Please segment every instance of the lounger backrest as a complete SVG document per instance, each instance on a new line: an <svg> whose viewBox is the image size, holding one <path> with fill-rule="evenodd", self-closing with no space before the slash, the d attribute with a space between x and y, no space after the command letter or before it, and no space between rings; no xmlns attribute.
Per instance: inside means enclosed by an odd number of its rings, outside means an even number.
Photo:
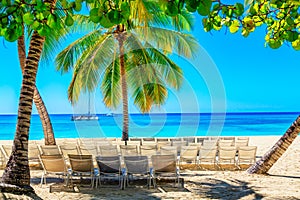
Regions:
<svg viewBox="0 0 300 200"><path fill-rule="evenodd" d="M120 157L118 156L97 156L96 159L100 172L101 173L120 173L121 167Z"/></svg>
<svg viewBox="0 0 300 200"><path fill-rule="evenodd" d="M163 155L169 155L171 154L177 156L177 147L175 146L162 146L160 149L160 154Z"/></svg>
<svg viewBox="0 0 300 200"><path fill-rule="evenodd" d="M144 146L145 145L156 145L158 144L154 141L142 141L142 145Z"/></svg>
<svg viewBox="0 0 300 200"><path fill-rule="evenodd" d="M96 146L89 146L81 145L80 147L79 145L80 154L85 155L90 155L97 156L98 154L98 150Z"/></svg>
<svg viewBox="0 0 300 200"><path fill-rule="evenodd" d="M203 140L203 145L202 146L206 148L210 148L215 147L218 145L218 141L216 140Z"/></svg>
<svg viewBox="0 0 300 200"><path fill-rule="evenodd" d="M78 155L70 154L68 155L69 159L71 168L73 172L93 172L93 167L94 169L93 163L93 159L92 155Z"/></svg>
<svg viewBox="0 0 300 200"><path fill-rule="evenodd" d="M41 154L42 155L60 155L61 153L59 149L58 145L42 145L40 146Z"/></svg>
<svg viewBox="0 0 300 200"><path fill-rule="evenodd" d="M138 155L138 150L137 145L120 145L121 154L124 156L125 155Z"/></svg>
<svg viewBox="0 0 300 200"><path fill-rule="evenodd" d="M149 167L148 160L147 156L124 156L124 161L127 171L127 173L134 174L145 174L149 172Z"/></svg>
<svg viewBox="0 0 300 200"><path fill-rule="evenodd" d="M238 155L239 159L253 159L255 160L257 148L256 146L247 146L245 147L239 147L238 151Z"/></svg>
<svg viewBox="0 0 300 200"><path fill-rule="evenodd" d="M214 159L216 158L217 148L216 146L210 147L212 146L208 147L203 147L205 146L201 147L200 151L199 155L200 153L200 158L209 159Z"/></svg>
<svg viewBox="0 0 300 200"><path fill-rule="evenodd" d="M154 155L157 153L157 145L142 145L144 146L140 146L140 154L145 156L149 156Z"/></svg>
<svg viewBox="0 0 300 200"><path fill-rule="evenodd" d="M165 172L176 173L177 170L176 165L176 159L175 155L152 155L151 158L154 172L157 173Z"/></svg>
<svg viewBox="0 0 300 200"><path fill-rule="evenodd" d="M40 155L39 158L41 162L43 168L45 172L67 172L67 168L66 165L65 160L62 155Z"/></svg>
<svg viewBox="0 0 300 200"><path fill-rule="evenodd" d="M78 149L76 144L73 143L72 145L61 145L59 146L61 150L61 151L65 158L68 158L68 154L73 154L78 155L79 153Z"/></svg>
<svg viewBox="0 0 300 200"><path fill-rule="evenodd" d="M218 145L220 147L229 147L233 146L234 142L234 140L219 140Z"/></svg>
<svg viewBox="0 0 300 200"><path fill-rule="evenodd" d="M118 156L118 151L117 146L113 145L107 145L103 146L99 146L99 155L104 156Z"/></svg>
<svg viewBox="0 0 300 200"><path fill-rule="evenodd" d="M169 141L157 141L157 146L158 150L162 149L160 148L166 146L171 146L171 142Z"/></svg>
<svg viewBox="0 0 300 200"><path fill-rule="evenodd" d="M12 145L1 145L1 149L2 153L4 156L4 157L8 159L8 158L10 155L12 151Z"/></svg>
<svg viewBox="0 0 300 200"><path fill-rule="evenodd" d="M248 146L248 144L249 140L238 140L235 142L235 146L238 148L239 147L243 147Z"/></svg>
<svg viewBox="0 0 300 200"><path fill-rule="evenodd" d="M187 158L196 158L198 153L198 147L196 146L185 146L181 147L180 157Z"/></svg>
<svg viewBox="0 0 300 200"><path fill-rule="evenodd" d="M234 147L220 147L219 150L219 159L231 159L235 158L236 154L236 148Z"/></svg>
<svg viewBox="0 0 300 200"><path fill-rule="evenodd" d="M40 154L40 152L37 145L31 144L33 145L29 145L28 150L28 158L31 159L38 159Z"/></svg>

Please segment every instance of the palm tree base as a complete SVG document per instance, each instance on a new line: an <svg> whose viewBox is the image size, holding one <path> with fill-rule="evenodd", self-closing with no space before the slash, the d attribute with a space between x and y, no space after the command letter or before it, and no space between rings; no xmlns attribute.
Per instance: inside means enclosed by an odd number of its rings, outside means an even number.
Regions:
<svg viewBox="0 0 300 200"><path fill-rule="evenodd" d="M29 185L30 186L18 186L10 184L2 183L0 183L0 191L3 192L16 194L20 195L21 194L27 194L25 195L35 194L35 192L33 188Z"/></svg>

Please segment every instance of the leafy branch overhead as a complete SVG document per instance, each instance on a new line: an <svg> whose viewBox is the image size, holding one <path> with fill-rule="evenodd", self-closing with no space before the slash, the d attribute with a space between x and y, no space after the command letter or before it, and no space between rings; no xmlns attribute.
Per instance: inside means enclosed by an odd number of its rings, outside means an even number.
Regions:
<svg viewBox="0 0 300 200"><path fill-rule="evenodd" d="M300 28L300 18L299 11L300 1L296 0L245 0L244 5L240 3L234 3L231 5L222 3L222 0L176 0L166 1L164 0L165 13L171 16L175 16L178 13L182 12L183 8L191 12L196 12L203 17L202 22L205 31L220 30L224 25L231 33L235 33L240 30L242 35L246 37L258 27L263 26L266 28L266 34L265 39L268 46L275 49L280 47L284 42L291 43L295 50L300 50L300 38L299 34Z"/></svg>
<svg viewBox="0 0 300 200"><path fill-rule="evenodd" d="M219 30L225 26L232 33L241 32L242 35L246 37L258 27L262 26L266 28L266 37L265 35L266 44L272 48L278 48L284 43L291 43L294 49L300 50L300 39L299 35L300 21L299 8L300 4L298 0L245 0L244 4L238 3L226 4L219 0L158 0L161 10L165 12L168 16L174 17L185 12L195 12L203 17L202 22L205 31ZM4 36L7 41L16 41L22 34L24 24L37 31L40 35L44 36L51 32L52 29L59 29L65 26L71 26L75 23L73 17L74 13L87 13L82 11L82 7L90 8L88 11L90 21L100 25L105 28L113 27L116 25L126 23L130 16L133 2L138 0L78 0L72 1L66 0L62 0L57 4L55 8L50 8L49 2L40 0L0 0L0 36ZM148 0L147 2L157 3L157 0Z"/></svg>

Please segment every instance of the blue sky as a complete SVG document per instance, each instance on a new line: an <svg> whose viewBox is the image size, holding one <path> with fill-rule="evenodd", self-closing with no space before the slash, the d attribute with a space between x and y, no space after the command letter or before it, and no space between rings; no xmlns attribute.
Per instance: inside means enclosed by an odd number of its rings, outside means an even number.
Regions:
<svg viewBox="0 0 300 200"><path fill-rule="evenodd" d="M201 47L197 63L192 65L180 58L174 57L178 64L183 68L185 76L185 80L182 88L178 91L171 89L169 91L169 97L165 104L159 108L155 107L151 112L210 112L214 111L241 112L270 112L291 111L295 112L300 111L298 84L300 53L296 51L291 47L286 45L276 50L264 47L264 36L265 30L262 28L251 34L248 38L244 38L240 33L233 34L227 33L224 28L219 32L205 33L201 24L201 19L197 18L195 29L193 33L198 40ZM52 63L48 66L41 66L38 71L37 86L50 113L78 113L85 112L87 108L85 95L83 95L78 105L73 108L67 99L67 88L72 76L70 73L63 75L56 71ZM0 114L7 114L17 113L19 95L21 84L21 72L19 66L17 54L16 43L9 43L0 38L0 57L2 70L0 76ZM99 89L92 96L92 105L94 111L98 113L104 113L111 112L103 105L101 95ZM134 113L139 111L130 103L130 112ZM121 112L120 108L112 112Z"/></svg>

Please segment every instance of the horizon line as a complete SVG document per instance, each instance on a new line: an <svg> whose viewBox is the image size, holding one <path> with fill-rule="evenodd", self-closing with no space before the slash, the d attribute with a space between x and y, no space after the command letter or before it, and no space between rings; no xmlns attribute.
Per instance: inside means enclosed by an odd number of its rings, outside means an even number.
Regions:
<svg viewBox="0 0 300 200"><path fill-rule="evenodd" d="M185 113L175 112L161 113L157 112L153 113L138 113L140 112L129 113L129 115L142 115L161 114L278 114L291 113L289 114L295 113L299 113L300 115L300 111L243 111L239 112L237 111L234 111L230 112L213 112L215 113L209 112L203 112L197 113L187 112ZM76 114L72 113L49 113L49 115L87 115L87 113L80 113ZM122 113L115 113L112 112L108 113L94 113L91 115L105 115L109 114L122 115ZM19 115L16 113L0 113L0 115ZM37 113L35 113L31 115L40 115Z"/></svg>

